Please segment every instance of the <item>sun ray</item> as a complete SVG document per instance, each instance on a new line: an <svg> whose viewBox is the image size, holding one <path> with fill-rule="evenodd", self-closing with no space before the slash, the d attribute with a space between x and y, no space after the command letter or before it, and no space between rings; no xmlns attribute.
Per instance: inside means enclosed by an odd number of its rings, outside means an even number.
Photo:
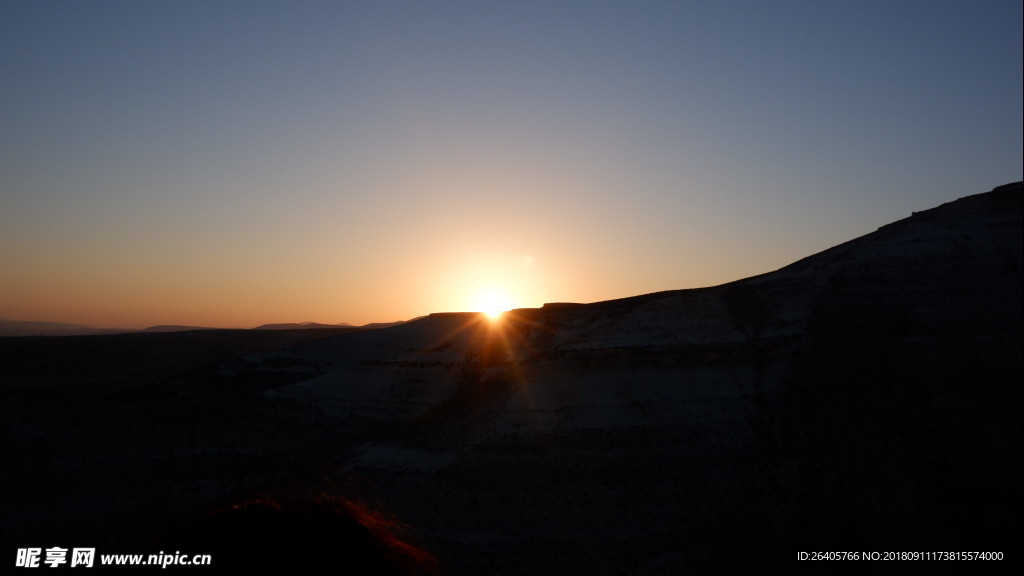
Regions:
<svg viewBox="0 0 1024 576"><path fill-rule="evenodd" d="M491 287L478 292L475 298L473 305L474 311L480 312L487 316L490 320L495 321L501 318L502 314L513 307L512 302L507 293L500 289Z"/></svg>

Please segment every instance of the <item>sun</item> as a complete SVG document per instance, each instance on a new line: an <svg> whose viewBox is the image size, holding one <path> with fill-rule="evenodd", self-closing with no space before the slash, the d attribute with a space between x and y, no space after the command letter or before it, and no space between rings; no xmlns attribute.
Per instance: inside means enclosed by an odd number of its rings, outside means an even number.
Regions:
<svg viewBox="0 0 1024 576"><path fill-rule="evenodd" d="M486 315L490 320L494 321L499 319L503 313L513 307L512 300L505 291L498 288L491 287L480 291L476 295L473 302L473 309Z"/></svg>

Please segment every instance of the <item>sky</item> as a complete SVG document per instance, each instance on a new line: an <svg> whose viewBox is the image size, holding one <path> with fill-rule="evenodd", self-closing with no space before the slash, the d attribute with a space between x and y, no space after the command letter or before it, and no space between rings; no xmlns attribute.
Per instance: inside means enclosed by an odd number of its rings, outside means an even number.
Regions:
<svg viewBox="0 0 1024 576"><path fill-rule="evenodd" d="M160 324L243 327L275 322L369 323L407 319L433 312L540 306L546 302L591 302L665 290L711 286L767 272L921 210L1022 178L1022 3L1018 0L690 1L206 1L6 0L0 4L0 318L131 328Z"/></svg>

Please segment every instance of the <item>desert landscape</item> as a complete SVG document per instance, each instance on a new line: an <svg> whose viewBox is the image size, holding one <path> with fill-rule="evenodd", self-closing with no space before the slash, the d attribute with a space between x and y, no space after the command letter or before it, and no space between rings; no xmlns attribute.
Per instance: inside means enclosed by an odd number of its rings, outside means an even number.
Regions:
<svg viewBox="0 0 1024 576"><path fill-rule="evenodd" d="M285 329L161 331L81 336L13 336L0 338L0 444L3 541L16 546L84 545L113 552L141 552L160 531L223 499L283 488L340 494L393 513L448 574L727 574L821 569L795 560L799 550L1002 551L1014 563L1023 540L1022 293L1022 184L1018 182L928 208L772 272L713 287L659 292L603 302L561 303L508 311L495 321L479 313L442 312L385 327L285 325ZM841 567L885 574L974 572L952 562L877 563Z"/></svg>

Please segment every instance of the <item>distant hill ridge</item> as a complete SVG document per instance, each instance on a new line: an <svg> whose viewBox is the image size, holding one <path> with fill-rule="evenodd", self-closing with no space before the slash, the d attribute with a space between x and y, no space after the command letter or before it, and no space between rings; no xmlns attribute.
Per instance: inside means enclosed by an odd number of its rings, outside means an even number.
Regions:
<svg viewBox="0 0 1024 576"><path fill-rule="evenodd" d="M252 329L259 330L283 330L306 329L337 328L340 327L354 327L354 325L347 323L328 324L313 322L302 322L300 323L275 323L265 324L258 326Z"/></svg>
<svg viewBox="0 0 1024 576"><path fill-rule="evenodd" d="M98 328L73 324L39 321L24 321L0 319L0 337L72 336L103 335L129 333L166 333L196 331L239 330L230 328L181 325L156 325L141 329ZM265 324L251 329L254 330L334 330L339 329L372 330L396 326L407 321L374 323L358 326L349 323L327 324L312 322Z"/></svg>
<svg viewBox="0 0 1024 576"><path fill-rule="evenodd" d="M0 337L11 336L60 336L83 335L115 334L130 331L119 329L104 329L65 323L38 321L24 321L1 319L0 324Z"/></svg>
<svg viewBox="0 0 1024 576"><path fill-rule="evenodd" d="M142 332L176 332L200 330L216 330L219 328L209 327L205 327L182 325L156 325L145 328Z"/></svg>

